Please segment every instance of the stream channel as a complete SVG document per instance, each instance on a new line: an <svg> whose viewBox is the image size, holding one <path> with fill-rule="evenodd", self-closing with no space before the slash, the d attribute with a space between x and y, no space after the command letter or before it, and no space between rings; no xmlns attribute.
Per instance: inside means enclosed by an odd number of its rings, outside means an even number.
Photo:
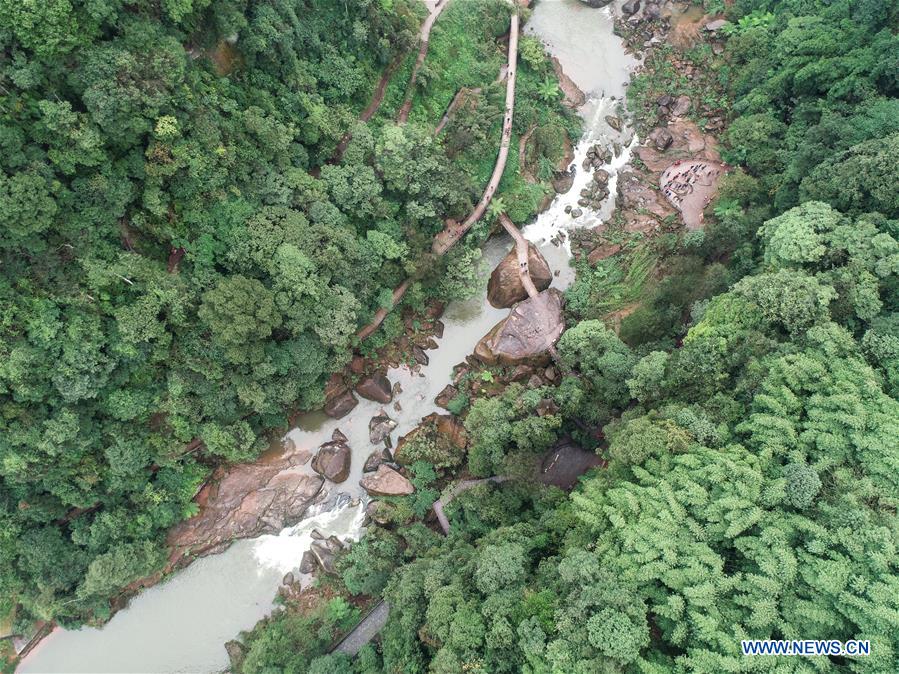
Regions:
<svg viewBox="0 0 899 674"><path fill-rule="evenodd" d="M314 450L340 428L353 451L350 477L340 485L327 484L332 498L310 508L304 520L276 534L236 542L225 551L199 559L167 579L137 595L103 627L70 631L57 629L34 649L18 668L20 673L131 672L137 673L220 672L229 666L224 644L272 611L276 593L286 572L302 577L296 569L315 529L346 541L357 540L363 533L365 493L358 485L365 459L373 449L368 438L368 422L383 406L362 398L349 415L337 421L317 411L303 415L287 437L298 446ZM567 235L557 246L562 230L597 225L608 219L614 207L618 169L627 163L634 141L627 127L618 133L605 122L605 116L617 114L634 60L624 52L622 41L613 34L612 8L593 9L577 0L539 0L524 31L541 39L588 99L579 111L584 119L584 135L574 149L575 180L571 190L556 197L548 208L523 230L526 237L540 248L551 268L559 272L552 285L564 290L573 279ZM386 408L398 425L392 436L393 441L416 426L422 417L438 410L433 399L451 379L453 366L466 358L481 337L508 314L506 309L495 309L485 301L488 274L513 246L505 234L491 238L484 247L484 266L478 294L470 301L451 303L442 317L446 329L437 349L428 352L431 361L415 373L406 366L389 370L387 378L402 385L401 409ZM575 219L564 210L576 207L581 189L591 180L591 173L580 168L589 148L597 142L607 146L618 141L625 149L608 164L610 195L598 210L587 209Z"/></svg>

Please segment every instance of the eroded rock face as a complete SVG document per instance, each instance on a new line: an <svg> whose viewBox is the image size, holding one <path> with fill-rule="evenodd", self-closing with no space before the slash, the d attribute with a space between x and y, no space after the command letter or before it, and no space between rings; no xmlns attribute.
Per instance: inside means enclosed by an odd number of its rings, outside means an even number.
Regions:
<svg viewBox="0 0 899 674"><path fill-rule="evenodd" d="M384 404L391 402L392 398L392 386L389 380L383 373L377 372L362 379L357 385L355 390L361 397Z"/></svg>
<svg viewBox="0 0 899 674"><path fill-rule="evenodd" d="M414 488L411 482L397 471L381 463L374 474L367 474L360 480L360 484L370 495L377 496L396 496L409 495L414 492Z"/></svg>
<svg viewBox="0 0 899 674"><path fill-rule="evenodd" d="M494 270L491 275L488 284L487 297L491 305L498 308L509 308L515 303L527 298L527 292L523 286L519 277L518 262L514 246ZM542 254L534 245L528 243L528 270L535 286L540 290L548 288L553 279L552 271Z"/></svg>
<svg viewBox="0 0 899 674"><path fill-rule="evenodd" d="M382 463L390 463L393 459L390 451L385 447L370 454L364 463L363 470L364 473L375 472Z"/></svg>
<svg viewBox="0 0 899 674"><path fill-rule="evenodd" d="M446 409L452 400L457 396L459 392L456 386L449 384L442 389L435 399L435 404L440 407Z"/></svg>
<svg viewBox="0 0 899 674"><path fill-rule="evenodd" d="M379 414L371 418L369 424L370 442L375 445L382 443L385 439L389 439L391 432L396 428L397 424L394 420L392 420L382 409Z"/></svg>
<svg viewBox="0 0 899 674"><path fill-rule="evenodd" d="M339 483L345 481L349 475L351 460L351 448L346 444L347 439L339 430L335 430L331 441L322 445L312 461L311 466L313 470L332 482Z"/></svg>
<svg viewBox="0 0 899 674"><path fill-rule="evenodd" d="M518 303L512 310L509 316L496 325L475 347L475 355L487 364L517 365L528 361L546 359L549 348L555 345L564 330L564 323L562 315L562 296L557 290L552 288L543 291L534 297Z"/></svg>
<svg viewBox="0 0 899 674"><path fill-rule="evenodd" d="M324 408L324 413L331 417L338 419L346 416L359 402L350 390L345 390L331 398L327 399Z"/></svg>
<svg viewBox="0 0 899 674"><path fill-rule="evenodd" d="M210 480L201 490L196 500L200 508L199 514L176 525L169 534L168 541L173 550L171 561L174 566L185 555L205 555L222 550L232 541L276 532L299 521L310 505L317 502L325 480L302 466L309 461L310 451L294 449L275 459L268 458L249 464L238 465L226 470L222 468L217 469Z"/></svg>

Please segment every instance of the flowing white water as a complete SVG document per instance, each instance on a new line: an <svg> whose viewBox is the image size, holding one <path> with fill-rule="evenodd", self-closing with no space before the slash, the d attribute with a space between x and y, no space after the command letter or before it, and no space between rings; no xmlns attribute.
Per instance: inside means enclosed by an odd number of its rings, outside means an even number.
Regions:
<svg viewBox="0 0 899 674"><path fill-rule="evenodd" d="M330 485L330 493L363 498L358 506L348 505L349 498L343 498L336 509L320 513L325 504L309 512L313 516L275 535L237 542L222 553L200 559L164 582L139 594L103 627L69 631L57 629L24 660L18 671L24 673L121 673L218 672L229 666L224 644L273 610L273 599L285 573L296 570L304 551L309 548L312 528L347 541L357 539L363 531L364 495L358 484L365 458L375 449L368 438L368 422L383 406L362 398L356 408L345 418L336 421L317 411L302 416L288 436L298 446L315 449L339 427L347 436L352 450L351 475L342 485ZM491 238L484 247L484 265L475 298L450 304L442 318L446 328L437 350L429 350L430 363L414 371L405 366L388 371L389 380L400 383L404 391L396 397L402 407L384 406L398 426L392 435L394 440L417 425L422 417L439 410L433 402L438 392L451 380L452 368L472 352L474 344L508 313L487 304L485 294L488 273L511 248L511 240L504 236Z"/></svg>
<svg viewBox="0 0 899 674"><path fill-rule="evenodd" d="M557 195L547 209L523 229L523 236L539 246L546 256L549 242L558 241L566 259L571 256L570 239L565 233L571 229L597 226L607 221L614 211L619 171L629 162L632 150L639 144L636 135L625 126L619 132L606 123L606 116L620 116L628 75L636 61L624 52L623 43L613 32L614 24L611 5L600 9L591 8L575 0L540 0L525 31L540 38L560 63L564 71L587 96L587 102L579 111L584 120L583 135L575 147L571 166L574 171L573 185L566 193ZM583 163L590 149L595 145L613 150L613 158L601 167L609 173L609 195L598 210L580 206L581 190L592 184L592 169L583 169ZM559 254L550 252L547 259L554 268L568 267ZM620 151L614 154L616 143Z"/></svg>
<svg viewBox="0 0 899 674"><path fill-rule="evenodd" d="M353 507L343 498L342 505L327 512L310 511L310 517L276 535L240 541L221 554L200 559L161 584L143 592L101 629L57 630L30 654L17 670L23 673L80 672L156 673L219 672L229 665L224 643L272 611L274 596L285 572L294 571L311 541L312 528L348 541L356 539L362 534L363 502ZM589 97L581 112L585 120L584 134L575 149L576 178L571 191L554 199L549 209L523 230L526 237L538 245L552 268L560 273L553 285L564 289L573 278L568 245L553 246L550 240L562 230L598 224L608 218L614 206L618 170L627 162L633 142L626 128L621 134L607 125L604 116L616 113L633 60L624 54L621 40L613 35L610 8L596 10L574 0L540 0L525 31L542 38L568 74ZM386 411L399 424L393 435L394 440L418 424L421 417L437 410L432 400L450 380L453 366L472 352L477 341L508 313L490 306L485 299L486 277L483 273L476 298L449 306L442 319L446 328L437 350L428 351L430 364L414 372L405 366L388 372L391 382L399 381L404 391L397 397L402 409L386 406ZM368 438L368 421L382 406L362 399L347 417L335 421L318 412L304 415L288 436L296 445L313 449L330 438L335 427L347 434L353 453L349 480L330 490L362 497L358 482L365 457L373 450ZM580 166L589 148L597 141L605 146L618 141L624 151L608 165L610 196L597 213L582 207L584 214L576 219L565 213L565 206L575 205L591 175ZM512 247L508 237L493 237L484 247L485 269L488 273Z"/></svg>

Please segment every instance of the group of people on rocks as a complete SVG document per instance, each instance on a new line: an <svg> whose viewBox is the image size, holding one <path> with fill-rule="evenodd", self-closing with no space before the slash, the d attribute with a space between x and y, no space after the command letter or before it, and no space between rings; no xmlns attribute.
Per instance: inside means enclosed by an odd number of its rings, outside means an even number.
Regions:
<svg viewBox="0 0 899 674"><path fill-rule="evenodd" d="M692 163L688 166L668 176L668 179L663 188L663 192L668 199L680 208L684 196L693 193L695 185L700 178L717 178L721 172L721 168L713 168L710 164L703 163ZM683 160L678 160L670 168L666 170L666 174L683 164ZM710 196L705 199L705 206L710 202Z"/></svg>

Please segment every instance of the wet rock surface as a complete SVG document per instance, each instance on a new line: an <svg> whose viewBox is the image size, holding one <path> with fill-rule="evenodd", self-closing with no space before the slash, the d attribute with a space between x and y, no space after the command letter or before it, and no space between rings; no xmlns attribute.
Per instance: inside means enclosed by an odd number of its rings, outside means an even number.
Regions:
<svg viewBox="0 0 899 674"><path fill-rule="evenodd" d="M305 465L312 455L306 450L293 449L274 459L266 457L254 463L238 465L227 470L223 468L217 469L210 480L200 491L196 500L201 509L197 515L176 525L170 532L168 542L172 549L171 562L175 565L186 555L202 555L220 551L232 541L277 532L298 522L310 506L318 501L325 480L320 476L310 473Z"/></svg>
<svg viewBox="0 0 899 674"><path fill-rule="evenodd" d="M337 483L345 481L349 474L352 453L350 448L347 444L347 438L338 430L334 430L331 441L322 445L312 460L311 466L313 470L332 482Z"/></svg>
<svg viewBox="0 0 899 674"><path fill-rule="evenodd" d="M385 411L381 410L379 414L371 418L369 424L369 438L371 443L375 445L379 444L389 439L391 433L397 427L397 423L387 415Z"/></svg>
<svg viewBox="0 0 899 674"><path fill-rule="evenodd" d="M507 308L528 297L527 292L521 282L519 274L519 264L514 246L494 270L491 275L488 283L487 296L491 305L498 308ZM551 284L553 276L552 271L542 254L534 245L528 243L528 269L532 281L538 290L545 290Z"/></svg>
<svg viewBox="0 0 899 674"><path fill-rule="evenodd" d="M384 404L392 402L392 386L386 375L380 372L376 372L360 380L355 389L360 396L367 399Z"/></svg>
<svg viewBox="0 0 899 674"><path fill-rule="evenodd" d="M517 365L531 360L548 358L548 351L558 340L564 329L564 322L562 316L562 296L557 290L550 288L533 297L516 304L508 317L499 322L492 330L479 341L475 348L475 355L486 364Z"/></svg>
<svg viewBox="0 0 899 674"><path fill-rule="evenodd" d="M350 390L345 390L331 398L326 400L324 411L330 417L338 419L344 417L359 403Z"/></svg>
<svg viewBox="0 0 899 674"><path fill-rule="evenodd" d="M394 496L409 495L414 492L414 488L411 482L397 471L381 463L378 467L376 472L364 475L359 484L372 496Z"/></svg>
<svg viewBox="0 0 899 674"><path fill-rule="evenodd" d="M367 458L362 469L364 473L375 472L382 463L389 463L393 461L393 458L390 451L386 447L372 452Z"/></svg>

